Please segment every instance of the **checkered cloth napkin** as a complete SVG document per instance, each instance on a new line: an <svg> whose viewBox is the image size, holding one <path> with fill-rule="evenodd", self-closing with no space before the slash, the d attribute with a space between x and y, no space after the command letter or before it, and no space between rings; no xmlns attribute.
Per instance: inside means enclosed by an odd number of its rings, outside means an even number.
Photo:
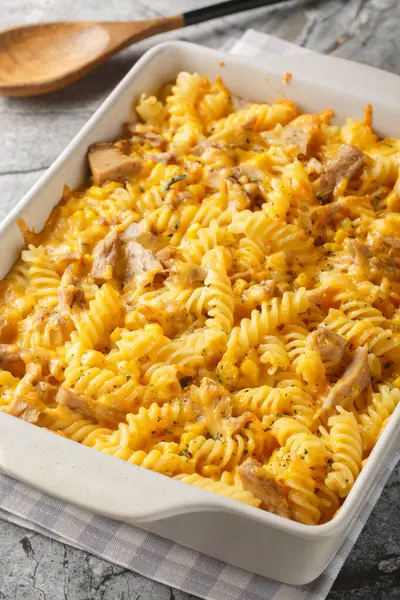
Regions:
<svg viewBox="0 0 400 600"><path fill-rule="evenodd" d="M310 584L301 586L290 586L245 571L181 546L132 526L96 515L40 493L0 473L0 518L35 531L72 546L85 550L102 558L155 580L208 600L324 600L369 516L400 456L399 452L389 461L377 485L365 502L362 512L352 525L344 542L323 574ZM256 56L265 52L269 54L292 54L309 51L273 37L250 30L238 41L228 47L232 53Z"/></svg>

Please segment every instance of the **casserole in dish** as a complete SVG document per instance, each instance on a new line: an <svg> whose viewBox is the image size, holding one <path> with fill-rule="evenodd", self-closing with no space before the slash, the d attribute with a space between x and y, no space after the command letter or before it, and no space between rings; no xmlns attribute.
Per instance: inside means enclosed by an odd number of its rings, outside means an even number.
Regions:
<svg viewBox="0 0 400 600"><path fill-rule="evenodd" d="M62 497L83 504L87 507L117 518L123 518L178 541L253 571L294 583L308 581L322 570L343 537L345 524L354 514L361 501L355 491L364 477L364 491L374 480L371 476L371 468L376 462L378 453L389 452L397 440L393 436L387 446L383 445L396 420L394 416L378 443L366 466L339 515L329 524L318 527L305 528L292 522L284 523L274 515L263 514L255 516L252 508L238 508L224 499L204 497L205 493L195 497L182 486L169 488L170 482L157 479L158 475L149 474L132 467L138 488L142 478L152 475L155 496L159 485L163 491L159 507L151 495L145 508L139 504L140 494L139 488L129 504L136 506L130 516L122 506L113 508L93 498L95 481L91 482L92 488L85 495L81 490ZM156 88L170 80L181 70L198 71L213 76L221 70L216 57L221 55L204 50L192 51L190 45L174 44L162 46L164 56L168 57L168 67L174 71L163 70L162 77L156 70L155 50L133 71L137 77L131 88L129 75L103 107L69 149L73 153L70 160L61 158L50 171L58 170L56 177L50 178L46 175L41 187L41 199L49 198L41 219L29 209L19 214L30 228L41 229L50 209L60 195L60 182L75 187L79 182L72 174L76 175L78 156L81 163L87 146L93 142L116 137L121 118L116 125L112 115L124 115L126 120L132 95ZM252 81L254 89L254 99L273 100L284 92L291 95L304 109L316 111L330 105L341 115L359 117L366 98L344 100L329 81L324 81L324 91L310 82L308 76L303 76L301 67L296 67L296 59L278 59L269 71L267 80L258 73L249 69L242 78L244 85L241 89L235 80L235 64L241 64L240 60L226 58L223 74L225 83L240 96ZM8 420L1 448L2 464L4 470L45 490L62 495L61 488L56 489L47 481L34 475L35 464L18 465L18 436L15 431L13 444L7 438L14 427L27 427L22 423L16 424ZM379 104L368 91L368 101L372 101L376 110L375 127L382 133L389 132L389 128L384 129L385 119L394 113L390 106L388 88L398 86L396 78L378 73L385 89ZM8 227L4 236L17 253L19 236L15 227ZM290 69L294 76L293 84L285 90L279 89L282 71ZM265 538L254 534L265 518L270 524L270 532ZM65 455L61 462L63 471L60 476L68 480L68 459ZM234 514L247 514L247 522L237 519L233 528L229 522ZM30 439L45 439L46 432L37 438L37 432L22 437L26 446ZM98 482L110 497L116 485ZM122 473L122 467L113 463L111 476L114 481L116 473ZM240 537L240 546L232 544L227 534ZM194 518L198 519L198 531L204 532L200 539L195 532ZM316 72L322 57L312 57ZM249 557L250 547L255 545L258 549ZM54 444L54 440L43 441L44 447ZM364 68L366 84L371 71ZM343 61L332 60L332 68ZM76 452L69 448L65 451L72 456ZM306 96L311 90L313 94L308 102ZM219 530L213 523L213 518L217 518ZM294 557L297 542L300 552ZM315 94L320 91L321 104ZM89 460L95 465L98 457ZM28 200L40 196L28 195ZM369 472L369 481L363 476ZM291 536L293 541L285 547ZM328 529L335 522L336 528ZM121 500L121 492L115 494ZM289 547L292 552L288 561ZM201 54L204 64L198 59ZM12 246L12 235L16 243ZM73 480L79 482L79 475ZM182 525L177 527L176 520Z"/></svg>

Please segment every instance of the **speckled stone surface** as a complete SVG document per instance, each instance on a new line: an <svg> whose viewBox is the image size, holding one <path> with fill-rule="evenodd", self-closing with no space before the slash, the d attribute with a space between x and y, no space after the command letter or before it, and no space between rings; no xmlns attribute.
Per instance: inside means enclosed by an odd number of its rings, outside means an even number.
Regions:
<svg viewBox="0 0 400 600"><path fill-rule="evenodd" d="M400 2L396 0L327 0L320 2L291 1L280 7L262 8L166 35L162 39L180 38L217 48L230 38L239 36L249 27L288 39L309 48L377 66L400 74ZM62 92L31 99L0 99L0 219L4 216L53 161L139 56L157 40L153 39L130 48L81 81ZM19 527L0 521L0 600L188 600L193 597L96 558L83 551L71 548ZM329 596L329 600L400 600L400 466L388 483L365 528L341 572ZM211 3L203 0L109 0L103 3L92 0L0 0L0 27L30 22L72 19L130 20L177 13Z"/></svg>

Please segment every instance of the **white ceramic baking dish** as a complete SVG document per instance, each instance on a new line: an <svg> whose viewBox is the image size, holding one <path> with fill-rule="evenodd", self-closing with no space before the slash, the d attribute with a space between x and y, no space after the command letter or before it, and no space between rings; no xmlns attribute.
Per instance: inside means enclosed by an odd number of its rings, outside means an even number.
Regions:
<svg viewBox="0 0 400 600"><path fill-rule="evenodd" d="M0 414L0 470L45 492L98 513L136 525L182 544L253 572L293 584L308 583L322 572L341 544L352 521L358 514L366 497L376 483L386 461L399 446L400 405L379 440L371 456L339 513L331 522L321 526L306 526L201 490L103 454L4 414ZM73 188L81 184L87 172L86 154L89 144L118 137L121 124L131 116L133 101L144 91L149 92L174 79L180 70L196 71L212 77L220 74L234 93L260 101L270 101L285 96L297 102L301 109L313 112L332 106L339 119L348 116L361 119L365 103L372 103L374 108L374 127L381 134L400 137L400 78L372 68L339 59L312 54L280 57L276 56L255 61L181 42L170 42L155 47L137 63L53 165L4 221L0 229L0 278L5 275L22 249L22 237L14 221L21 216L32 229L40 230L51 210L59 201L64 183ZM290 85L282 85L282 75L286 70L294 74Z"/></svg>

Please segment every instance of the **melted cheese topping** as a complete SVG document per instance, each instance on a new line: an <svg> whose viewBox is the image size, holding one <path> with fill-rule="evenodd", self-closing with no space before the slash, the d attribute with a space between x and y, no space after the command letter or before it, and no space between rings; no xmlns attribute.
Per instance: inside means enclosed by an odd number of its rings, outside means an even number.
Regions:
<svg viewBox="0 0 400 600"><path fill-rule="evenodd" d="M39 235L22 226L27 247L1 285L0 409L105 453L265 510L275 510L281 493L281 513L307 524L319 524L333 517L351 488L400 396L400 247L399 184L400 139L379 139L372 130L370 106L363 123L348 118L342 128L331 124L333 110L301 115L288 99L259 105L231 95L219 78L213 83L199 74L180 73L175 83L161 90L157 97L142 95L137 106L138 123L128 125L126 138L114 144L127 166L135 164L135 171L120 181L109 181L74 191L67 190ZM268 490L274 490L274 508L269 503Z"/></svg>

